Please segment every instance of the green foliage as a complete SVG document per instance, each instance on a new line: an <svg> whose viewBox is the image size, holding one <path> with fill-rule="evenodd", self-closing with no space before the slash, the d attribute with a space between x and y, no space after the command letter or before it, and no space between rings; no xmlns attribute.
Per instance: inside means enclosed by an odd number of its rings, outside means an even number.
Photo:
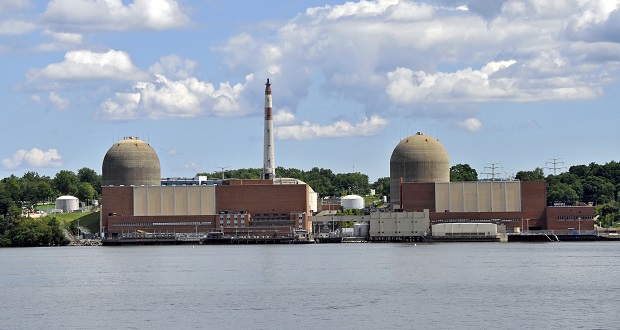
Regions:
<svg viewBox="0 0 620 330"><path fill-rule="evenodd" d="M77 193L76 197L81 201L88 201L93 199L96 193L95 189L92 187L90 183L86 182L80 182L78 186Z"/></svg>
<svg viewBox="0 0 620 330"><path fill-rule="evenodd" d="M579 201L579 197L575 191L567 184L563 183L559 183L550 187L547 192L547 202L549 206L556 202L568 203L571 204Z"/></svg>
<svg viewBox="0 0 620 330"><path fill-rule="evenodd" d="M566 184L578 195L579 200L585 203L592 203L596 205L612 202L617 200L620 187L620 163L613 161L603 165L592 163L588 165L581 165L571 166L568 172L557 175L551 175L546 178L548 192L553 190L555 185Z"/></svg>
<svg viewBox="0 0 620 330"><path fill-rule="evenodd" d="M370 191L369 179L367 175L359 173L350 173L334 174L331 170L315 167L308 171L296 169L276 167L276 177L300 179L310 185L320 196L343 196L349 194L367 195ZM232 178L239 179L260 179L262 173L262 169L256 168L249 168L226 171L224 171L224 178L228 179ZM198 173L197 176L206 176L210 178L222 178L222 172L214 172L212 173Z"/></svg>
<svg viewBox="0 0 620 330"><path fill-rule="evenodd" d="M378 179L370 186L375 189L375 191L376 195L381 196L389 196L390 192L390 184L391 182L390 177L383 177Z"/></svg>
<svg viewBox="0 0 620 330"><path fill-rule="evenodd" d="M476 170L472 168L467 164L457 164L450 168L450 182L473 181L478 181L478 175Z"/></svg>
<svg viewBox="0 0 620 330"><path fill-rule="evenodd" d="M63 195L76 195L79 181L77 175L71 171L66 170L62 170L57 173L53 180L53 185L55 189Z"/></svg>
<svg viewBox="0 0 620 330"><path fill-rule="evenodd" d="M98 175L94 170L85 167L78 170L77 175L78 181L82 183L88 183L95 191L95 196L101 196L101 187L102 179L101 175Z"/></svg>
<svg viewBox="0 0 620 330"><path fill-rule="evenodd" d="M544 181L545 179L544 172L542 168L538 167L532 171L520 171L516 173L515 179L522 181Z"/></svg>
<svg viewBox="0 0 620 330"><path fill-rule="evenodd" d="M69 243L65 237L59 221L54 218L49 219L41 218L28 218L14 219L2 218L0 221L0 246L26 247L29 246L52 246L65 245Z"/></svg>

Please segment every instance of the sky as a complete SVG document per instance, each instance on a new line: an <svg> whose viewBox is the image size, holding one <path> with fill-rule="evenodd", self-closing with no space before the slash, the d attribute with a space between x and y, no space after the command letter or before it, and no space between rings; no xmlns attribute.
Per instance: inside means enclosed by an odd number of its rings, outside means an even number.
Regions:
<svg viewBox="0 0 620 330"><path fill-rule="evenodd" d="M101 174L101 165L108 148L125 137L135 136L151 144L160 158L162 177L193 177L196 173L262 167L264 90L267 77L272 83L276 166L309 170L314 167L331 169L335 173L362 172L372 181L389 176L390 155L400 140L419 132L438 138L448 152L451 165L468 164L484 178L494 171L508 177L522 171L543 167L546 174L560 173L575 165L620 161L619 105L620 95L620 0L387 0L348 2L324 0L289 1L161 0L1 0L0 9L0 178L32 171L52 177L61 170L75 171L86 166Z"/></svg>

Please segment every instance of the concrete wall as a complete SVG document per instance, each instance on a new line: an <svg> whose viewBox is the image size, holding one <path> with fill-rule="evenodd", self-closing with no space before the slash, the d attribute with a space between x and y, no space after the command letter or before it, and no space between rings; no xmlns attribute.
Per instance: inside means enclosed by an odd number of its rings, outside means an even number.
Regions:
<svg viewBox="0 0 620 330"><path fill-rule="evenodd" d="M460 212L521 212L521 181L496 181L494 182L457 182L435 183L435 209L439 211Z"/></svg>
<svg viewBox="0 0 620 330"><path fill-rule="evenodd" d="M546 220L546 183L543 181L533 181L529 182L520 182L520 189L521 209L513 212L501 212L497 211L491 212L447 212L436 209L435 194L436 183L411 183L403 184L403 193L404 211L422 211L424 207L428 207L430 211L430 219L432 223L451 222L490 222L498 220L504 224L510 229L518 228L524 228L528 223L530 227L545 229L547 225ZM473 193L466 189L465 198L471 198L466 195ZM483 204L481 208L489 208L490 204ZM514 205L507 203L510 208L514 208ZM486 192L490 194L490 186ZM507 196L511 198L511 192ZM486 201L490 203L490 198Z"/></svg>
<svg viewBox="0 0 620 330"><path fill-rule="evenodd" d="M450 237L493 237L497 236L498 230L498 225L491 223L447 223L443 224L436 224L432 225L432 236L443 237L449 236Z"/></svg>
<svg viewBox="0 0 620 330"><path fill-rule="evenodd" d="M370 214L370 222L369 235L372 237L404 237L425 236L429 234L430 230L429 210L425 210L422 212L376 212Z"/></svg>
<svg viewBox="0 0 620 330"><path fill-rule="evenodd" d="M142 186L140 187L134 187L134 216L141 216L178 215L211 215L216 214L216 207L215 186Z"/></svg>

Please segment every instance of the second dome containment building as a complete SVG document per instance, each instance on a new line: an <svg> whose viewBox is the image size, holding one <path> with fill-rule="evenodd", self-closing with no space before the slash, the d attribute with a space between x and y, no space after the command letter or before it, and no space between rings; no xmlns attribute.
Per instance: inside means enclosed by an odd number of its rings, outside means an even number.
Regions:
<svg viewBox="0 0 620 330"><path fill-rule="evenodd" d="M128 137L123 140L114 144L105 155L102 166L102 186L118 186L123 185L127 186L154 185L160 185L161 181L161 176L160 161L154 149L147 143L135 137Z"/></svg>
<svg viewBox="0 0 620 330"><path fill-rule="evenodd" d="M390 201L395 208L398 208L400 204L400 181L417 183L426 182L450 182L450 167L448 153L441 143L436 139L419 132L416 134L408 137L402 140L395 148L390 159Z"/></svg>

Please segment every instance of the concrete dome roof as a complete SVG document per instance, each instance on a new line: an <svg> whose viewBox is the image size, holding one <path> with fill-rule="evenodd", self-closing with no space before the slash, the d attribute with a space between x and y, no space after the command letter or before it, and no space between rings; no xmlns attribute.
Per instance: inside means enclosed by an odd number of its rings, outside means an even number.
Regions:
<svg viewBox="0 0 620 330"><path fill-rule="evenodd" d="M441 143L436 139L419 132L403 140L395 147L390 160L390 178L391 180L390 191L391 203L399 203L399 187L400 177L405 182L450 182L450 169L448 153Z"/></svg>
<svg viewBox="0 0 620 330"><path fill-rule="evenodd" d="M160 163L158 156L152 147L147 143L135 137L128 137L123 140L114 144L108 151L104 158L102 168L102 185L106 186L111 185L123 185L128 186L133 185L137 186L142 185L160 185L161 176Z"/></svg>
<svg viewBox="0 0 620 330"><path fill-rule="evenodd" d="M399 162L422 162L449 163L449 159L447 151L439 141L434 138L420 132L407 138L401 141L400 142L393 151L390 161L390 163Z"/></svg>

